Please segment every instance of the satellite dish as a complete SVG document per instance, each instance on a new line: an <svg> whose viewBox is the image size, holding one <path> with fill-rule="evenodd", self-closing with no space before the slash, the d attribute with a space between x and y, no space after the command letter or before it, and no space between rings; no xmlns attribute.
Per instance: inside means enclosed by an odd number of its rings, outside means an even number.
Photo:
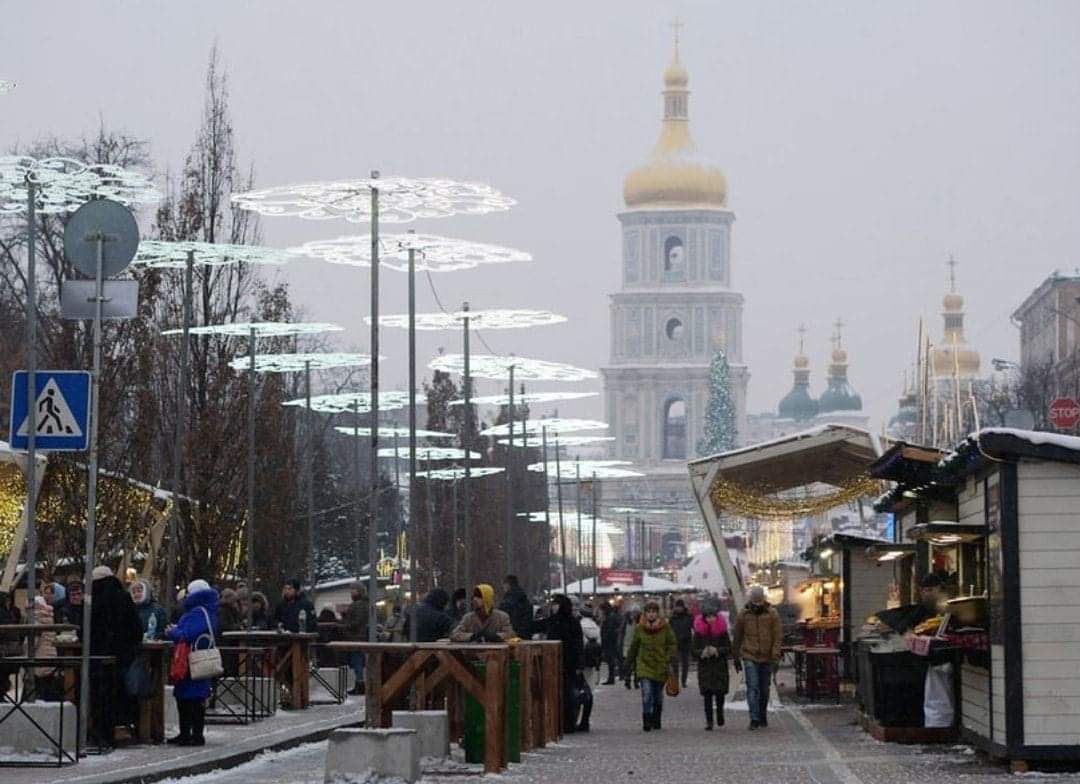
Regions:
<svg viewBox="0 0 1080 784"><path fill-rule="evenodd" d="M76 210L66 225L64 233L64 251L69 262L84 275L96 278L97 270L98 239L103 237L102 250L102 277L112 277L127 267L137 252L139 240L137 223L130 210L118 202L105 199L96 199L85 203Z"/></svg>

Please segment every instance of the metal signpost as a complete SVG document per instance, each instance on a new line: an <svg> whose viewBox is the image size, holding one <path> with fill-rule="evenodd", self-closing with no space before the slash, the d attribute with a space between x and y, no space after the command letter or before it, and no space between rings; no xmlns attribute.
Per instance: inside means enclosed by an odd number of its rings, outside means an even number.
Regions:
<svg viewBox="0 0 1080 784"><path fill-rule="evenodd" d="M84 580L85 590L81 655L80 702L80 741L85 747L88 724L90 699L90 662L92 631L93 576L95 547L98 461L99 457L98 436L102 355L102 322L105 303L105 278L119 273L130 263L137 250L139 239L136 221L128 209L117 202L103 199L88 202L77 210L66 225L64 235L64 252L71 264L81 272L94 277L93 355L90 397L86 548L84 566Z"/></svg>

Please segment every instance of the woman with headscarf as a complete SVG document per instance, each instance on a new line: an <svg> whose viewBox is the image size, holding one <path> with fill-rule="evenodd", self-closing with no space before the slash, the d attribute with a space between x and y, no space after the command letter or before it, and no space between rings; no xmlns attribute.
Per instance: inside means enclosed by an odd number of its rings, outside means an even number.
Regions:
<svg viewBox="0 0 1080 784"><path fill-rule="evenodd" d="M715 706L715 722L717 726L724 726L724 701L729 688L729 661L731 645L726 618L719 610L719 603L710 596L701 601L700 613L694 617L691 653L698 661L698 680L700 693L703 697L707 731L712 731L714 724L714 702Z"/></svg>
<svg viewBox="0 0 1080 784"><path fill-rule="evenodd" d="M165 634L175 643L186 642L193 650L206 647L212 634L216 639L218 623L218 593L204 580L198 579L189 583L183 603L184 612L177 624L168 626ZM204 746L205 700L209 697L211 684L209 680L191 680L190 673L174 685L174 695L177 705L180 728L178 736L168 739L167 743L183 746Z"/></svg>
<svg viewBox="0 0 1080 784"><path fill-rule="evenodd" d="M137 580L130 585L131 596L137 610L142 627L144 639L151 640L163 639L165 628L167 624L167 615L164 607L154 601L151 587L146 580Z"/></svg>

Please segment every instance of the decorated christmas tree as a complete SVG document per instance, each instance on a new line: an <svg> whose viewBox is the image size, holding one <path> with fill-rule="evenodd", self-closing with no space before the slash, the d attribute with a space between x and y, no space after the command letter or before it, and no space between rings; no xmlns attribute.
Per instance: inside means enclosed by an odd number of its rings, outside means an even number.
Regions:
<svg viewBox="0 0 1080 784"><path fill-rule="evenodd" d="M735 402L732 395L728 362L723 351L717 351L710 364L709 395L704 418L704 431L697 444L698 456L706 456L730 450L735 447L737 438Z"/></svg>

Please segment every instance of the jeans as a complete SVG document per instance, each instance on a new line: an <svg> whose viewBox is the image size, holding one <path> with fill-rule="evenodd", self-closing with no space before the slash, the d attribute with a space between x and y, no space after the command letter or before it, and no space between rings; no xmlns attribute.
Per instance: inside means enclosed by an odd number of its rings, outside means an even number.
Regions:
<svg viewBox="0 0 1080 784"><path fill-rule="evenodd" d="M759 663L749 660L742 660L747 692L747 700L751 721L761 723L766 717L772 672L772 666L770 662Z"/></svg>
<svg viewBox="0 0 1080 784"><path fill-rule="evenodd" d="M648 678L642 678L640 684L642 699L643 713L650 715L660 711L663 707L663 703L665 682L653 680Z"/></svg>
<svg viewBox="0 0 1080 784"><path fill-rule="evenodd" d="M349 665L355 675L356 683L358 687L364 684L365 656L364 652L352 652L349 656Z"/></svg>

